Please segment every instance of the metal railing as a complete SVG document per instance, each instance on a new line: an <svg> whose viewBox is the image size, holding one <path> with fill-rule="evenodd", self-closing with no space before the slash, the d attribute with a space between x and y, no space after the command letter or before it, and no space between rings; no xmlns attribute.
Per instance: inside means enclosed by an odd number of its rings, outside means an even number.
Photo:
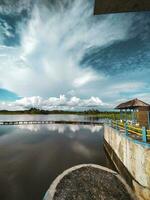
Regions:
<svg viewBox="0 0 150 200"><path fill-rule="evenodd" d="M149 139L150 141L150 130L149 130L144 127L141 128L139 127L134 126L126 122L125 123L118 121L109 120L108 123L108 125L115 129L119 131L125 131L123 132L127 135L125 136L136 136L136 139L140 139L144 142L148 142Z"/></svg>

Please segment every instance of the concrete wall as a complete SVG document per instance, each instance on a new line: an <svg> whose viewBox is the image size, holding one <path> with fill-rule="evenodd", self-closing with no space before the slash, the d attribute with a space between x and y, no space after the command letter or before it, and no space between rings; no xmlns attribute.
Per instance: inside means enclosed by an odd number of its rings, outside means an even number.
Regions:
<svg viewBox="0 0 150 200"><path fill-rule="evenodd" d="M147 128L149 128L149 111L141 111L137 112L137 121L138 121L140 126L142 127L143 126Z"/></svg>
<svg viewBox="0 0 150 200"><path fill-rule="evenodd" d="M104 134L105 144L106 150L119 171L119 172L123 171L127 171L128 175L129 174L132 181L132 187L135 191L140 200L150 200L150 145L147 145L147 146L128 137L126 137L124 133L120 133L120 132L106 125L104 125ZM121 162L122 166L117 163Z"/></svg>

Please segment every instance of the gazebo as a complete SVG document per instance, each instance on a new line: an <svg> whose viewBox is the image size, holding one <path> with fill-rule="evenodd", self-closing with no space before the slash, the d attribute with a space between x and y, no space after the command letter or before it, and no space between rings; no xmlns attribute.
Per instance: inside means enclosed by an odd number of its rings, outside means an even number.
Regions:
<svg viewBox="0 0 150 200"><path fill-rule="evenodd" d="M129 111L132 113L132 123L134 123L138 122L140 126L143 126L150 127L150 104L144 102L136 98L136 99L131 100L120 104L116 107L115 108L115 109L119 109L120 111L120 119L122 119L122 112L128 113L126 112ZM124 120L127 120L127 116L126 119Z"/></svg>

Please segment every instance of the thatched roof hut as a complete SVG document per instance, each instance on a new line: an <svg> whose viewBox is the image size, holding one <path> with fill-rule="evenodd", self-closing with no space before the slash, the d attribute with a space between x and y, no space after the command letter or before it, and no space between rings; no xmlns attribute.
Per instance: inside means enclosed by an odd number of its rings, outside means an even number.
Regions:
<svg viewBox="0 0 150 200"><path fill-rule="evenodd" d="M136 99L131 100L120 104L116 107L114 108L117 109L139 109L141 106L143 108L144 107L148 109L149 111L150 105L150 104L144 102L136 98Z"/></svg>
<svg viewBox="0 0 150 200"><path fill-rule="evenodd" d="M146 11L150 11L150 1L148 0L141 0L143 1L137 0L105 0L95 0L95 8L94 13L95 15L102 14L116 13L127 12Z"/></svg>
<svg viewBox="0 0 150 200"><path fill-rule="evenodd" d="M150 104L144 102L136 98L136 99L131 100L120 104L116 107L114 108L116 109L120 109L120 119L122 119L122 111L124 110L128 110L132 111L132 122L134 123L136 123L134 122L139 123L140 126L144 126L148 128L150 128ZM126 119L127 121L127 118Z"/></svg>

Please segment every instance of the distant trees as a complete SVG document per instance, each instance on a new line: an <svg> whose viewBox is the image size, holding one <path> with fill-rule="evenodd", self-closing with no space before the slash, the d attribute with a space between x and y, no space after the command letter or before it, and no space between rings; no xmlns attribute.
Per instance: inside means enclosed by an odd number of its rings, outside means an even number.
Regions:
<svg viewBox="0 0 150 200"><path fill-rule="evenodd" d="M83 111L70 111L58 110L54 110L48 111L50 110L43 110L38 108L34 108L34 107L28 110L16 111L0 110L0 114L73 114L82 115L86 115L90 117L90 115L91 115L98 118L104 118L116 120L120 119L120 113L115 111L100 111L97 109L91 109ZM126 118L126 116L129 120L131 117L131 113L129 112L127 113L122 113L122 118Z"/></svg>
<svg viewBox="0 0 150 200"><path fill-rule="evenodd" d="M88 114L99 114L101 112L99 110L95 109L90 109L86 111L84 111L81 113Z"/></svg>

